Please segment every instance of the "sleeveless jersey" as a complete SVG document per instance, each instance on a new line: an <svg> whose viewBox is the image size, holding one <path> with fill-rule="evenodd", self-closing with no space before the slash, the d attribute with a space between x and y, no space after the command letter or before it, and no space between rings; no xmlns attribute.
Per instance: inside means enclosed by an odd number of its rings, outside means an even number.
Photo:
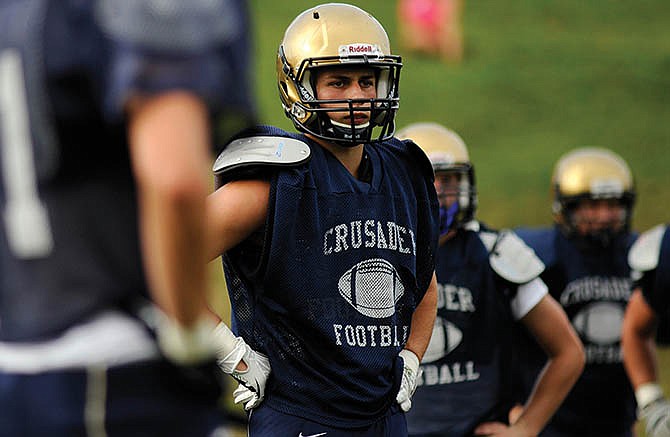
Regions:
<svg viewBox="0 0 670 437"><path fill-rule="evenodd" d="M438 283L438 313L430 344L422 361L423 374L412 400L412 409L407 413L408 427L410 435L470 436L477 425L486 421L495 420L506 421L506 413L511 406L506 385L508 368L511 359L510 328L515 322L510 309L510 302L516 293L517 285L503 279L493 271L489 261L489 252L480 238L479 231L462 229L452 238L439 247L436 263L436 272Z"/></svg>
<svg viewBox="0 0 670 437"><path fill-rule="evenodd" d="M307 143L312 151L311 161L298 167L278 169L272 176L268 218L260 246L246 243L228 252L224 258L225 272L233 309L235 326L252 347L260 349L269 356L272 368L265 401L270 408L332 426L352 427L370 424L383 415L396 399L403 362L398 356L409 334L412 314L425 293L433 273L438 227L438 209L430 165L423 153L412 143L395 140L365 145L365 159L371 175L369 182L358 180L328 151L302 135L290 134L273 127L265 127L255 134L293 137Z"/></svg>
<svg viewBox="0 0 670 437"><path fill-rule="evenodd" d="M566 237L557 227L544 229L525 229L517 230L518 235L531 246L546 265L546 269L541 276L549 288L550 293L562 306L585 347L586 363L584 371L547 427L568 432L589 434L589 430L617 433L630 431L636 416L636 405L632 389L622 363L620 338L623 315L631 293L630 269L627 262L627 254L636 237L633 233L617 237L608 248L588 246ZM523 367L526 395L530 390L537 374L546 361L545 356L537 345L527 344L528 360L521 363Z"/></svg>
<svg viewBox="0 0 670 437"><path fill-rule="evenodd" d="M155 10L159 2L144 1L2 0L0 19L0 160L3 175L0 185L0 341L35 341L53 338L67 328L104 309L121 305L132 297L146 294L138 241L135 187L130 168L124 113L125 100L131 92L150 93L172 89L185 89L201 94L212 106L215 118L227 106L251 107L243 73L244 62L233 62L233 54L246 49L243 2L228 0L224 12L219 3L193 8L173 8L168 11ZM167 27L153 16L170 13L171 25ZM225 12L228 23L213 17Z"/></svg>
<svg viewBox="0 0 670 437"><path fill-rule="evenodd" d="M662 238L657 266L652 270L644 272L640 272L641 276L635 283L635 287L640 287L645 300L654 311L658 321L657 336L657 342L665 345L670 344L670 234L666 225Z"/></svg>

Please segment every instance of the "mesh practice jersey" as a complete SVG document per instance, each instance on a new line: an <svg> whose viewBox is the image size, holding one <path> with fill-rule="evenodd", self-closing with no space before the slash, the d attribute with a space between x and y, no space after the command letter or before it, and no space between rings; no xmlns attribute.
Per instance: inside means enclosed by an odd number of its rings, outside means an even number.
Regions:
<svg viewBox="0 0 670 437"><path fill-rule="evenodd" d="M541 276L549 288L550 293L562 306L584 346L586 357L586 365L584 371L548 426L561 430L583 433L596 429L600 432L624 432L631 429L636 417L636 405L632 389L622 363L620 338L624 311L631 294L630 269L627 262L628 251L636 238L635 234L619 235L608 247L590 246L566 237L557 227L542 229L525 229L517 230L518 235L531 246L546 265L546 269ZM530 366L524 367L526 395L531 388L536 375L545 363L544 355L537 345L528 343Z"/></svg>
<svg viewBox="0 0 670 437"><path fill-rule="evenodd" d="M394 401L399 386L402 363L397 356L408 338L413 311L421 300L432 278L438 228L438 208L429 161L415 144L394 140L364 146L369 182L358 180L328 151L302 135L289 134L276 128L266 127L255 134L298 138L310 146L312 155L310 162L297 167L278 170L272 175L268 217L260 243L249 240L226 254L224 264L237 329L251 345L269 355L272 368L265 403L271 408L334 426L354 427L371 423L385 412Z"/></svg>
<svg viewBox="0 0 670 437"><path fill-rule="evenodd" d="M407 414L408 426L410 435L470 436L477 425L487 421L505 421L512 403L508 386L510 366L513 361L512 327L523 314L514 314L511 308L513 300L518 298L518 285L501 278L493 269L489 261L489 250L480 236L482 231L494 236L498 234L475 222L471 222L438 248L436 271L438 283L438 312L430 344L422 361L423 374L412 400L412 408ZM543 287L541 296L533 296L533 307L547 292Z"/></svg>

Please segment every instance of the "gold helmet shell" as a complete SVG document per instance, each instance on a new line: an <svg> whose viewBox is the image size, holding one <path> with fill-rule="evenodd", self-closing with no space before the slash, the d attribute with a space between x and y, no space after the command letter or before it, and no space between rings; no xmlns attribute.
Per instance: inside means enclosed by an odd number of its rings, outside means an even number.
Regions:
<svg viewBox="0 0 670 437"><path fill-rule="evenodd" d="M471 162L466 144L457 133L440 124L432 122L417 122L409 125L400 130L396 135L400 139L410 139L422 149L429 159L437 178L442 173L456 173L460 175L460 180L457 201L458 208L454 215L453 220L450 220L446 230L462 225L473 219L477 205L477 197L474 171L474 167ZM441 199L441 216L448 213L443 210Z"/></svg>
<svg viewBox="0 0 670 437"><path fill-rule="evenodd" d="M424 151L430 160L436 172L442 169L449 169L456 165L471 165L468 150L462 138L455 132L437 123L431 122L421 122L407 125L395 135L400 139L410 139Z"/></svg>
<svg viewBox="0 0 670 437"><path fill-rule="evenodd" d="M298 130L329 141L357 144L373 140L385 140L392 137L395 129L394 122L399 102L398 92L399 74L402 65L400 57L392 55L388 36L382 25L370 14L355 6L337 3L329 3L313 7L299 14L287 28L278 50L277 71L279 94L285 114L291 119ZM369 126L352 126L338 127L331 123L326 110L320 107L320 102L314 88L315 71L321 67L370 67L376 70L377 99L366 99L362 102L369 105L371 114ZM353 111L352 103L361 103L354 100L332 101L328 103L342 103L341 111ZM377 137L373 138L373 128L377 128Z"/></svg>
<svg viewBox="0 0 670 437"><path fill-rule="evenodd" d="M573 150L562 156L557 162L554 168L551 182L554 199L552 210L556 222L569 227L570 219L569 215L572 208L582 199L618 199L626 209L626 228L629 224L632 209L635 199L635 187L633 175L626 161L620 156L609 149L598 147L581 147Z"/></svg>

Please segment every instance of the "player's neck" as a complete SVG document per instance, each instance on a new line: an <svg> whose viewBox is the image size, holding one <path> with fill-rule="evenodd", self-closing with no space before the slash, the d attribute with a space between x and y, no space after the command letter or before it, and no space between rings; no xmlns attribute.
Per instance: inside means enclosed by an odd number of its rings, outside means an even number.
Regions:
<svg viewBox="0 0 670 437"><path fill-rule="evenodd" d="M333 154L354 177L359 178L359 171L363 155L364 148L363 143L352 147L339 145L334 143L310 136L311 138L324 148Z"/></svg>

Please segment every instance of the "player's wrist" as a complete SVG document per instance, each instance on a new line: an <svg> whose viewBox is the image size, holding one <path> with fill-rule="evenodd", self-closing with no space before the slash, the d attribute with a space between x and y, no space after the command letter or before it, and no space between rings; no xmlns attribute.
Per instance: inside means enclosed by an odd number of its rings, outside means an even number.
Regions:
<svg viewBox="0 0 670 437"><path fill-rule="evenodd" d="M635 391L635 395L639 409L642 410L649 405L659 400L664 399L664 395L663 390L659 384L655 382L649 382L640 385Z"/></svg>
<svg viewBox="0 0 670 437"><path fill-rule="evenodd" d="M161 319L158 331L158 342L161 349L166 357L178 364L185 365L193 365L214 357L215 353L214 344L212 340L212 333L216 324L210 317L203 316L190 325L186 326L169 317L166 316Z"/></svg>
<svg viewBox="0 0 670 437"><path fill-rule="evenodd" d="M419 367L420 361L418 357L415 353L408 349L404 349L400 351L399 356L403 359L405 366L408 366L416 372Z"/></svg>

